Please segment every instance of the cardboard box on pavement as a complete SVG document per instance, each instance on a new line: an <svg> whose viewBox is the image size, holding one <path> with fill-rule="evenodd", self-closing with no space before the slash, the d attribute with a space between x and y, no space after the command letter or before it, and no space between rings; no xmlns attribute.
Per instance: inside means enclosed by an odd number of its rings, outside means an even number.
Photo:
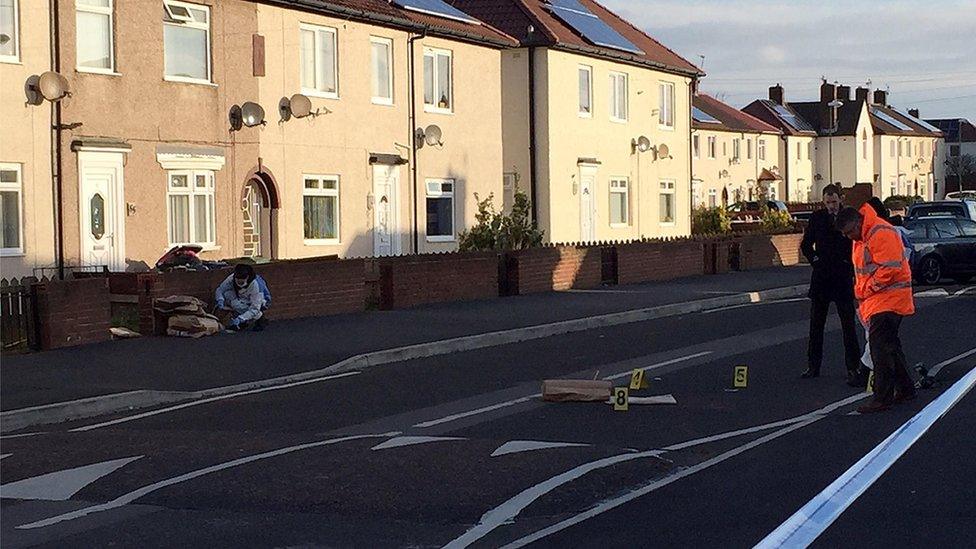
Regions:
<svg viewBox="0 0 976 549"><path fill-rule="evenodd" d="M569 401L586 402L606 402L611 393L612 385L609 380L577 380L554 379L542 381L542 400L553 402L565 402Z"/></svg>

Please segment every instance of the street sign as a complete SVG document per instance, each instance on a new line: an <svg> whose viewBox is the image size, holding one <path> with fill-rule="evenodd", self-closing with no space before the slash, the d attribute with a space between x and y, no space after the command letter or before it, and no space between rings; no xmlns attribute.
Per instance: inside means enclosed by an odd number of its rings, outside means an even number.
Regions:
<svg viewBox="0 0 976 549"><path fill-rule="evenodd" d="M615 387L613 394L613 403L615 411L627 411L629 404L629 391L628 387Z"/></svg>
<svg viewBox="0 0 976 549"><path fill-rule="evenodd" d="M645 370L641 369L634 369L632 373L629 389L634 390L644 389L649 387L649 383L645 377Z"/></svg>
<svg viewBox="0 0 976 549"><path fill-rule="evenodd" d="M734 387L739 388L743 388L747 387L748 375L748 367L744 365L740 365L735 367L734 372Z"/></svg>

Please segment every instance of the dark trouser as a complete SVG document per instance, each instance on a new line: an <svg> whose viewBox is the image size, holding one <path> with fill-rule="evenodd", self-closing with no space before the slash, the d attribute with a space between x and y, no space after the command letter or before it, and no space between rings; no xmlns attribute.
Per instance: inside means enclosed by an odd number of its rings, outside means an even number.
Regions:
<svg viewBox="0 0 976 549"><path fill-rule="evenodd" d="M898 332L903 316L889 312L875 314L869 320L869 341L871 356L874 363L874 401L890 405L896 390L901 393L910 394L915 392L914 384L908 372L906 359L903 352Z"/></svg>
<svg viewBox="0 0 976 549"><path fill-rule="evenodd" d="M819 371L822 363L823 353L824 330L831 300L820 298L811 298L811 313L808 352L808 365L811 370ZM854 372L858 370L860 365L860 350L855 327L855 310L853 301L841 299L834 301L841 324L845 349L845 361L848 372Z"/></svg>

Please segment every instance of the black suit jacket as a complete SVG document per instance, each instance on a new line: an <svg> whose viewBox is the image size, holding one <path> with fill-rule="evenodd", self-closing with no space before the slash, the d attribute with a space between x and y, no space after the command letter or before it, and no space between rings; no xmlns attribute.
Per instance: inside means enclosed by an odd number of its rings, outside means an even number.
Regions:
<svg viewBox="0 0 976 549"><path fill-rule="evenodd" d="M810 298L830 301L843 300L853 300L854 270L852 259L852 242L836 228L832 216L823 208L814 212L804 233L801 245L801 250L813 269L809 294Z"/></svg>

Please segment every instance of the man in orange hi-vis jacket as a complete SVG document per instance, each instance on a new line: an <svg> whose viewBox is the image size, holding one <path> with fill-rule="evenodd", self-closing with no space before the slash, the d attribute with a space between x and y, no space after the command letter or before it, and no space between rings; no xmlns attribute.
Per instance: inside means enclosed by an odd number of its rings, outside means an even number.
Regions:
<svg viewBox="0 0 976 549"><path fill-rule="evenodd" d="M887 410L894 404L914 399L917 392L908 371L898 332L903 318L915 312L913 300L911 270L904 253L904 245L900 235L894 227L879 217L870 205L865 205L859 211L849 207L842 210L837 216L837 225L843 234L853 241L852 257L855 268L855 295L860 302L859 311L862 318L868 325L870 354L875 366L874 397L872 402L859 408L859 413L871 413Z"/></svg>

